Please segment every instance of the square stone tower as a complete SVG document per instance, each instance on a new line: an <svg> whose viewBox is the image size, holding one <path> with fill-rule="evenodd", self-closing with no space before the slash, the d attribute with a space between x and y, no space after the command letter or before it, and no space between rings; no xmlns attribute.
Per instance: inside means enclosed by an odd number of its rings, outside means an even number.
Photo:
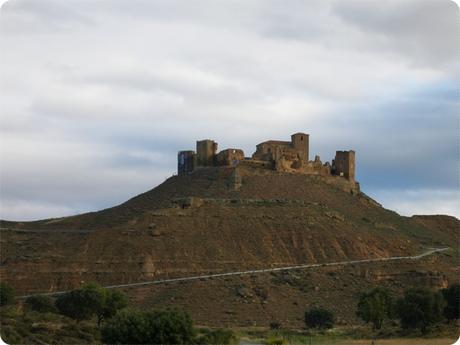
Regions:
<svg viewBox="0 0 460 345"><path fill-rule="evenodd" d="M215 158L217 149L217 143L212 140L206 139L207 140L196 141L196 162L197 166L213 166L215 162Z"/></svg>
<svg viewBox="0 0 460 345"><path fill-rule="evenodd" d="M184 174L189 173L193 171L195 167L195 164L196 156L194 151L186 150L188 151L179 151L178 154L178 174Z"/></svg>
<svg viewBox="0 0 460 345"><path fill-rule="evenodd" d="M355 181L355 151L351 150L349 151L336 151L336 154L334 162L335 168L335 174L342 176L346 178L351 181Z"/></svg>
<svg viewBox="0 0 460 345"><path fill-rule="evenodd" d="M300 151L301 156L304 161L304 162L308 162L309 158L309 135L304 133L296 133L292 135L291 136L291 146L296 150Z"/></svg>

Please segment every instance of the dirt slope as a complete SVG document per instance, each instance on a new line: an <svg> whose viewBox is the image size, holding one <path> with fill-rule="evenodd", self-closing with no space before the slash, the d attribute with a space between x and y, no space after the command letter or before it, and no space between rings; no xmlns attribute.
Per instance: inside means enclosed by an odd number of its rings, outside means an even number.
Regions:
<svg viewBox="0 0 460 345"><path fill-rule="evenodd" d="M238 170L243 182L239 189L233 183L234 169L211 168L196 171L193 175L174 176L157 187L118 206L105 210L77 216L31 222L2 222L0 278L10 281L20 293L62 290L78 286L83 282L96 281L102 284L118 284L163 278L232 271L243 269L275 267L298 264L417 254L427 247L446 245L455 249L453 254L445 255L439 270L444 274L438 285L446 285L456 275L450 268L458 257L459 222L456 218L441 216L432 217L420 216L409 218L385 209L363 194L350 193L345 185L314 176ZM132 293L133 300L142 304L147 301L158 301L157 289L148 294ZM195 303L188 304L190 309L202 305L204 296L198 290L193 292ZM221 294L228 290L223 283ZM273 282L265 282L269 287Z"/></svg>

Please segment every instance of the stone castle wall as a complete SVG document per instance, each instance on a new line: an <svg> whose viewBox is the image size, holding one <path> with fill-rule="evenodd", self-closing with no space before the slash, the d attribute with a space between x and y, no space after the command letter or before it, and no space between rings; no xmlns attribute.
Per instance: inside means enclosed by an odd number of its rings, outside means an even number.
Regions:
<svg viewBox="0 0 460 345"><path fill-rule="evenodd" d="M239 149L226 149L217 153L217 143L209 139L197 141L196 146L196 153L190 150L178 152L178 174L183 174L190 173L197 169L213 166L225 166L234 167L240 164L250 165L264 169L270 169L282 172L307 174L325 176L338 176L353 182L355 181L355 151L337 151L332 163L326 162L323 164L319 156L315 156L313 161L309 161L309 135L304 133L296 133L291 136L291 141L279 141L271 140L263 142L257 145L255 153L249 158L245 157L243 150Z"/></svg>

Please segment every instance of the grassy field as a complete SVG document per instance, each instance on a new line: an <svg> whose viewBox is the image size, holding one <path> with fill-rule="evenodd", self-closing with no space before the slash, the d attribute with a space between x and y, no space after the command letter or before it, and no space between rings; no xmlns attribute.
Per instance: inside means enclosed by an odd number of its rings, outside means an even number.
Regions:
<svg viewBox="0 0 460 345"><path fill-rule="evenodd" d="M259 327L230 328L240 340L239 344L298 345L325 345L329 344L346 345L449 345L455 343L460 333L460 321L455 324L442 323L431 329L429 333L423 335L419 332L403 333L399 329L397 325L386 325L381 331L374 333L370 326L340 326L324 331L290 330L271 330L267 328ZM0 308L1 334L3 340L9 344L101 344L100 335L100 330L97 326L95 319L77 323L76 321L61 315L49 313L26 312L17 305L10 305ZM197 332L203 332L207 327L197 327Z"/></svg>
<svg viewBox="0 0 460 345"><path fill-rule="evenodd" d="M404 334L394 327L388 327L376 334L375 335L369 327L362 326L358 327L338 327L322 332L297 331L253 329L236 329L234 330L241 340L239 344L286 344L313 345L317 344L322 345L332 344L343 345L446 345L455 344L460 334L460 329L459 324L443 324L433 329L428 333L424 335L417 332L408 333Z"/></svg>
<svg viewBox="0 0 460 345"><path fill-rule="evenodd" d="M439 338L434 339L418 338L396 338L394 339L383 339L374 341L374 345L447 345L454 344L457 340L450 338ZM367 339L360 340L356 339L351 341L344 341L338 342L335 344L360 345L368 345L373 343Z"/></svg>

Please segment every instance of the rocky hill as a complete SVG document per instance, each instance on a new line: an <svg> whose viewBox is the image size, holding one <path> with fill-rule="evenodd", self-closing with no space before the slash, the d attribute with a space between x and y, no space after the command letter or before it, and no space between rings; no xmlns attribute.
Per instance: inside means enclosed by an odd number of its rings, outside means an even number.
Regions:
<svg viewBox="0 0 460 345"><path fill-rule="evenodd" d="M404 217L384 208L339 177L327 179L319 176L286 173L250 168L209 167L197 170L191 174L173 176L157 187L113 208L81 215L33 222L1 222L1 279L10 282L21 294L72 289L83 282L96 281L103 285L119 284L185 276L253 269L382 257L416 255L428 247L449 246L452 250L415 262L369 264L243 277L236 277L163 286L146 287L127 290L133 301L143 306L181 305L190 310L196 320L204 324L228 325L264 324L275 318L294 325L301 323L302 312L308 304L321 304L337 310L342 322L355 322L354 313L347 312L344 306L353 305L359 292L376 284L386 285L397 291L414 284L441 287L458 280L458 243L460 223L456 218L445 216L426 216Z"/></svg>

